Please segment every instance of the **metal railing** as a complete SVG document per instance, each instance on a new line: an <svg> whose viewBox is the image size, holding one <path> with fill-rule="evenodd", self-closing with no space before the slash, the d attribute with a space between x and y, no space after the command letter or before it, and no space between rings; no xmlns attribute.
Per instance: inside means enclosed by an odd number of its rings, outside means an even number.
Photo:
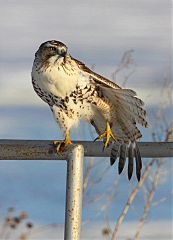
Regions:
<svg viewBox="0 0 173 240"><path fill-rule="evenodd" d="M79 240L80 238L81 219L82 213L82 203L83 181L83 162L84 156L107 157L109 157L111 149L109 148L103 151L103 142L90 142L84 141L76 142L68 147L66 151L62 154L58 154L56 153L52 143L54 141L42 140L0 140L0 160L67 160L67 171L66 194L66 206L64 238L66 240ZM139 144L140 153L142 157L149 158L173 157L173 142L143 142Z"/></svg>

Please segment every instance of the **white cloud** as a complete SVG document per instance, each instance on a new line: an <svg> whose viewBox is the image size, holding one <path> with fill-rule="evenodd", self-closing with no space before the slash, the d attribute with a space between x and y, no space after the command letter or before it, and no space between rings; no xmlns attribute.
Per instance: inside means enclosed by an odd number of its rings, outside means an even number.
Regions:
<svg viewBox="0 0 173 240"><path fill-rule="evenodd" d="M42 104L33 92L30 79L30 74L34 53L42 41L55 38L66 42L69 46L71 54L85 62L89 66L94 63L98 72L109 77L113 69L117 66L124 51L131 49L135 49L135 59L138 66L131 86L139 88L146 88L142 95L146 96L156 80L160 83L165 72L166 64L170 61L171 43L171 20L170 1L154 0L131 1L127 0L116 1L110 0L108 2L100 1L89 1L85 2L77 1L52 1L49 3L40 0L27 2L19 1L17 2L7 1L1 4L0 24L1 38L0 50L1 54L0 62L2 66L0 70L0 105L9 104L23 105L38 104ZM155 96L158 93L159 85L155 90Z"/></svg>

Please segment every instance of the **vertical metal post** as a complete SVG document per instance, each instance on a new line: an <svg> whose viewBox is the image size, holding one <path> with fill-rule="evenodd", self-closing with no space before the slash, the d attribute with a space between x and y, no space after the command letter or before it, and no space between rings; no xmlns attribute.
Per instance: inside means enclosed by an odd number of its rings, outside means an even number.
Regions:
<svg viewBox="0 0 173 240"><path fill-rule="evenodd" d="M66 193L66 207L65 220L65 224L64 239L67 240L79 240L80 238L81 219L82 213L82 204L83 182L83 166L84 150L82 145L77 145L73 147L72 151L70 151L67 162L67 172Z"/></svg>

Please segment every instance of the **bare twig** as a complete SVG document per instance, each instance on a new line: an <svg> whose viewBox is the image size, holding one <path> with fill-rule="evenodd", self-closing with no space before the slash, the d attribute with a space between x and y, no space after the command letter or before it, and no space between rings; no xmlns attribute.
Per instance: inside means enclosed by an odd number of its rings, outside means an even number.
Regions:
<svg viewBox="0 0 173 240"><path fill-rule="evenodd" d="M173 192L173 191L171 192L167 195L168 196L163 197L158 200L157 200L152 203L152 206L155 207L162 203L163 203L169 199L170 198L172 198Z"/></svg>
<svg viewBox="0 0 173 240"><path fill-rule="evenodd" d="M148 176L153 165L156 160L157 159L153 159L153 161L152 159L148 165L147 165L146 169L145 169L140 181L133 191L130 195L124 208L116 223L115 227L113 231L112 238L110 239L115 240L116 240L117 235L120 228L120 226L123 220L129 209L129 208L133 202L136 196L140 189L143 185Z"/></svg>
<svg viewBox="0 0 173 240"><path fill-rule="evenodd" d="M133 54L134 50L132 49L130 50L125 51L120 62L120 63L117 68L112 74L112 80L116 82L117 74L123 71L128 68L130 68L131 65L135 65L133 57ZM134 72L134 69L132 69L127 75L126 77L125 75L124 83L123 81L122 86L126 86L125 85L127 81Z"/></svg>
<svg viewBox="0 0 173 240"><path fill-rule="evenodd" d="M165 161L164 159L159 159L157 162L157 169L154 176L152 183L152 188L150 192L149 193L147 202L144 208L144 211L141 218L140 218L134 238L134 240L138 240L143 226L148 215L149 211L151 207L152 202L154 195L155 194L159 179L161 168ZM173 123L171 123L169 128L167 129L166 138L165 136L165 141L171 141L173 136Z"/></svg>
<svg viewBox="0 0 173 240"><path fill-rule="evenodd" d="M152 187L152 188L149 194L147 203L146 203L143 214L138 224L136 232L134 238L134 240L138 240L139 238L140 233L144 224L146 218L147 218L149 210L150 210L152 201L157 187L160 173L161 167L164 162L164 160L162 159L160 159L159 162L155 175L153 180Z"/></svg>

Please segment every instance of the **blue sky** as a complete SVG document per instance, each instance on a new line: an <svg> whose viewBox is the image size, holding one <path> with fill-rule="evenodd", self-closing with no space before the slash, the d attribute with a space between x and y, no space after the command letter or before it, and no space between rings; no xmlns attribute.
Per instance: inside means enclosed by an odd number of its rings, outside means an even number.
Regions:
<svg viewBox="0 0 173 240"><path fill-rule="evenodd" d="M127 86L136 90L138 94L146 103L147 108L158 107L160 103L160 96L164 78L171 79L171 1L165 0L140 0L76 1L38 1L5 1L1 3L0 16L0 29L1 33L0 58L0 138L47 139L53 139L61 136L48 107L37 97L32 88L30 74L35 52L42 42L51 39L56 39L66 43L72 56L84 62L89 66L95 65L96 71L110 78L113 71L117 69L124 52L133 49L134 63L132 67L135 71L128 81ZM63 222L64 218L64 210L63 212L65 193L64 185L65 177L65 163L16 162L0 162L0 182L2 183L0 191L0 211L10 206L14 206L22 210L27 210L33 219L42 222ZM113 205L115 211L121 208L127 197L127 190L131 185L123 175L119 178L112 168L104 183L98 186L98 191L102 192L114 177L121 179L119 197L116 203L117 208ZM171 206L171 197L166 203L154 209L150 216L155 218L171 219L171 213L167 206ZM73 134L76 139L76 133L80 131L79 136L83 139L89 138L87 127L81 130L76 129ZM95 213L94 206L84 211L84 218L94 218ZM117 83L121 85L126 75L132 70L127 68L123 73L117 75ZM128 219L134 219L140 215L132 212ZM166 195L170 193L171 183L166 186ZM164 189L163 185L157 196L162 196ZM148 139L149 132L144 132L144 140ZM142 211L140 205L136 202L138 212ZM115 218L112 213L111 218ZM132 183L135 184L135 178Z"/></svg>

